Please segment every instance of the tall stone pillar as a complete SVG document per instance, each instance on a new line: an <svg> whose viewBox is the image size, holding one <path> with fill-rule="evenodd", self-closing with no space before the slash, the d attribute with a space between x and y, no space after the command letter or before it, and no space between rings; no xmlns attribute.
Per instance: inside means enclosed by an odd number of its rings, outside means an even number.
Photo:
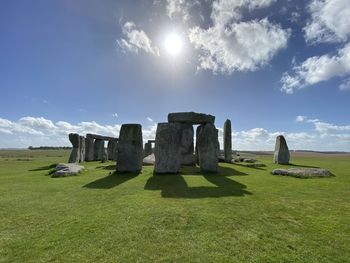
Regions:
<svg viewBox="0 0 350 263"><path fill-rule="evenodd" d="M108 160L113 160L113 147L114 141L112 140L108 140L107 152L108 154Z"/></svg>
<svg viewBox="0 0 350 263"><path fill-rule="evenodd" d="M180 150L181 136L181 123L158 123L156 134L154 155L155 153L155 160L154 173L177 173L180 171L182 158Z"/></svg>
<svg viewBox="0 0 350 263"><path fill-rule="evenodd" d="M152 154L152 143L150 142L146 142L144 146L144 157L145 157Z"/></svg>
<svg viewBox="0 0 350 263"><path fill-rule="evenodd" d="M86 149L85 142L85 137L83 136L79 136L80 140L80 155L79 162L84 162L85 158L85 153Z"/></svg>
<svg viewBox="0 0 350 263"><path fill-rule="evenodd" d="M198 156L200 168L202 172L217 172L218 166L218 154L217 150L218 146L218 132L213 124L208 123L201 126L197 140L198 146L197 144L198 150Z"/></svg>
<svg viewBox="0 0 350 263"><path fill-rule="evenodd" d="M194 155L194 141L193 136L194 138L194 132L192 124L181 123L181 139L180 144L181 164L184 165L193 165L195 164Z"/></svg>
<svg viewBox="0 0 350 263"><path fill-rule="evenodd" d="M290 159L290 155L286 140L285 139L283 135L280 135L276 137L275 149L274 156L274 163L281 164L288 164Z"/></svg>
<svg viewBox="0 0 350 263"><path fill-rule="evenodd" d="M72 144L73 147L69 158L68 163L78 163L80 160L80 138L79 134L74 133L70 133L69 135L69 139Z"/></svg>
<svg viewBox="0 0 350 263"><path fill-rule="evenodd" d="M94 161L101 161L103 159L104 151L104 140L100 139L95 139L94 144Z"/></svg>
<svg viewBox="0 0 350 263"><path fill-rule="evenodd" d="M85 140L85 161L93 161L94 159L94 139L88 136L87 136Z"/></svg>
<svg viewBox="0 0 350 263"><path fill-rule="evenodd" d="M120 130L120 132L117 150L117 172L132 172L139 173L142 169L143 151L142 128L140 124L123 124Z"/></svg>
<svg viewBox="0 0 350 263"><path fill-rule="evenodd" d="M224 154L225 162L230 163L231 163L232 157L232 138L231 121L228 119L227 119L224 124L223 134Z"/></svg>

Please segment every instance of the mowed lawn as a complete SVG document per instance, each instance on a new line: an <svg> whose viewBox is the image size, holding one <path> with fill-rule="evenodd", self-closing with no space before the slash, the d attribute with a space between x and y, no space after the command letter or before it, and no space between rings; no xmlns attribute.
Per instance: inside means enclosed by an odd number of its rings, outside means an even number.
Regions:
<svg viewBox="0 0 350 263"><path fill-rule="evenodd" d="M53 164L67 161L69 151L0 151L0 262L350 262L350 155L292 156L291 162L295 165L328 168L336 176L331 178L303 179L270 175L271 170L280 166L272 164L272 156L257 156L258 160L266 164L264 168L249 168L231 164L220 164L220 173L216 175L202 175L196 167L184 167L180 175L163 175L153 176L153 166L144 167L142 174L114 174L114 162L102 163L98 162L84 163L86 170L78 176L62 178L52 178L48 175Z"/></svg>

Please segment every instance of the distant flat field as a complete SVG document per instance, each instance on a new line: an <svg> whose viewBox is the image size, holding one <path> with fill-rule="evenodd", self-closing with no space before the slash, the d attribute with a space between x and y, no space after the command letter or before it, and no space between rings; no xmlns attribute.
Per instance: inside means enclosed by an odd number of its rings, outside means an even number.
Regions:
<svg viewBox="0 0 350 263"><path fill-rule="evenodd" d="M67 150L30 151L26 150L0 151L0 262L350 262L350 154L292 153L291 165L283 166L272 164L272 155L254 155L265 167L251 168L233 164L220 163L219 174L201 174L198 167L184 167L179 175L153 175L153 166L146 166L141 174L114 174L115 162L95 162L83 163L86 169L78 176L62 178L51 178L49 174L56 163L67 161L69 154ZM272 169L299 166L328 168L335 176L330 178L302 179L271 175Z"/></svg>

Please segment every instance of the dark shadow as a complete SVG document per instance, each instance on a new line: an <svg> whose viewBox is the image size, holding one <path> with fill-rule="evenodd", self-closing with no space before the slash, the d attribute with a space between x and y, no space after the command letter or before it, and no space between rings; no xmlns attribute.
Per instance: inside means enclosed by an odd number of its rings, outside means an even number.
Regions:
<svg viewBox="0 0 350 263"><path fill-rule="evenodd" d="M97 166L96 169L113 170L115 171L116 169L116 164L113 165L101 166Z"/></svg>
<svg viewBox="0 0 350 263"><path fill-rule="evenodd" d="M263 169L267 166L266 165L258 167L254 167L252 164L252 166L248 165L246 165L238 163L233 163L233 165L237 165L237 166L249 168L258 170L262 170L264 171L267 169Z"/></svg>
<svg viewBox="0 0 350 263"><path fill-rule="evenodd" d="M112 174L87 184L83 186L84 188L103 189L109 189L115 187L128 181L132 179L137 176L138 176L138 173L114 173Z"/></svg>
<svg viewBox="0 0 350 263"><path fill-rule="evenodd" d="M52 164L50 165L44 166L28 170L29 171L41 171L53 169L58 165L56 164Z"/></svg>
<svg viewBox="0 0 350 263"><path fill-rule="evenodd" d="M238 171L231 167L225 167L219 166L218 169L218 173L213 173L214 175L229 176L244 176L248 174ZM207 174L213 174L211 173L204 173L200 171L200 167L196 166L182 166L180 172L181 175L199 175L201 176Z"/></svg>
<svg viewBox="0 0 350 263"><path fill-rule="evenodd" d="M154 175L148 179L144 188L144 189L149 190L161 190L161 196L165 198L203 198L214 197L233 196L237 196L250 195L251 193L245 190L246 186L242 184L230 179L223 175L213 174L207 174L203 177L216 186L210 186L188 187L188 186L183 176L179 174L164 174L162 175Z"/></svg>
<svg viewBox="0 0 350 263"><path fill-rule="evenodd" d="M317 166L302 165L295 164L291 163L287 164L289 165L285 165L288 166L298 167L311 168L321 168Z"/></svg>

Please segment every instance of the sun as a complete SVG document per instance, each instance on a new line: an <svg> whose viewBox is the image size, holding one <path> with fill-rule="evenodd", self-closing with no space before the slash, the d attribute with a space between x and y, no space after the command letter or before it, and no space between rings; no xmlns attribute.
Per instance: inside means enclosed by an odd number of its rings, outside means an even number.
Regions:
<svg viewBox="0 0 350 263"><path fill-rule="evenodd" d="M176 56L180 54L183 46L183 42L180 36L176 34L172 33L174 34L170 34L166 37L164 45L165 45L165 48L168 53L173 56Z"/></svg>

